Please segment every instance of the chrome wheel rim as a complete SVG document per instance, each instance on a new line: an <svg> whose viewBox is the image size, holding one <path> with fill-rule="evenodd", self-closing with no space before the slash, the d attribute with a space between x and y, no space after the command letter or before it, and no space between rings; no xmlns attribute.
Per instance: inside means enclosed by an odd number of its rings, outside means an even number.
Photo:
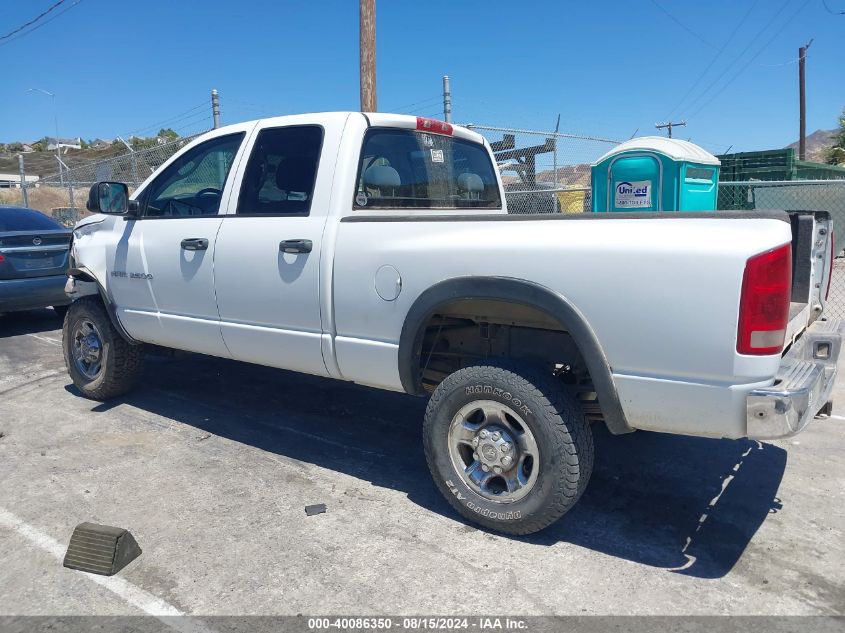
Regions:
<svg viewBox="0 0 845 633"><path fill-rule="evenodd" d="M499 503L512 503L521 499L529 493L537 481L539 469L539 450L533 434L521 416L508 406L492 400L478 400L463 406L452 419L448 435L450 457L455 472L471 490L487 500Z"/></svg>
<svg viewBox="0 0 845 633"><path fill-rule="evenodd" d="M103 348L102 337L94 322L87 320L81 320L75 326L72 337L72 357L74 365L79 372L89 379L95 379L102 370Z"/></svg>

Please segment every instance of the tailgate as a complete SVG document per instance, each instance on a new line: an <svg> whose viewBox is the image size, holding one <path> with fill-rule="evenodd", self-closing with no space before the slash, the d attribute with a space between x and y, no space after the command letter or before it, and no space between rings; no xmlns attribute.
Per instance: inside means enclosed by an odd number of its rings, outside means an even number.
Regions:
<svg viewBox="0 0 845 633"><path fill-rule="evenodd" d="M833 224L829 213L822 211L789 211L792 234L792 287L790 311L785 342L787 348L807 327L821 316L825 308L832 270L833 256Z"/></svg>

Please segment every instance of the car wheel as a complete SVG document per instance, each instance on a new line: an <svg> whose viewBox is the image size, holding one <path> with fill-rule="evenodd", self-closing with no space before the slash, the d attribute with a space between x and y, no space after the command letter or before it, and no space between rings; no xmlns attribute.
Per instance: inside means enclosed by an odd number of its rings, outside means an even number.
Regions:
<svg viewBox="0 0 845 633"><path fill-rule="evenodd" d="M63 326L63 346L65 363L73 383L86 397L97 400L104 400L124 394L134 386L142 368L143 356L143 346L131 344L122 337L112 324L101 301L96 297L84 297L70 304Z"/></svg>
<svg viewBox="0 0 845 633"><path fill-rule="evenodd" d="M447 377L436 389L427 408L424 427L425 453L432 476L443 495L462 516L489 529L513 535L529 534L545 528L566 513L578 500L586 487L592 468L594 451L591 431L576 397L547 372L529 365L510 365L490 363L461 369Z"/></svg>

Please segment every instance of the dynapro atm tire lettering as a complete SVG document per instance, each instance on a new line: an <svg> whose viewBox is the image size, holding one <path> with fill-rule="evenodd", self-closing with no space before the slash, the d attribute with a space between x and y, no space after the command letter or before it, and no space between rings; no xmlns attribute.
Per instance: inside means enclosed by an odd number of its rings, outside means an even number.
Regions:
<svg viewBox="0 0 845 633"><path fill-rule="evenodd" d="M472 502L467 500L465 496L460 492L455 484L450 480L444 480L451 493L469 509L479 515L482 516L499 520L519 520L522 516L521 511L499 512L485 508L480 507Z"/></svg>

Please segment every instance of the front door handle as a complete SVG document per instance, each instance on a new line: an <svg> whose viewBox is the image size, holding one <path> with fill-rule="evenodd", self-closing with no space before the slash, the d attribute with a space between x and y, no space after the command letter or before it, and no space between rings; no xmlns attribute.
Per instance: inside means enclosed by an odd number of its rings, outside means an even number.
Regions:
<svg viewBox="0 0 845 633"><path fill-rule="evenodd" d="M181 249L191 251L207 250L209 243L208 239L202 238L186 238L181 241Z"/></svg>
<svg viewBox="0 0 845 633"><path fill-rule="evenodd" d="M279 251L285 253L311 253L313 246L312 240L302 239L292 239L290 240L284 240L279 243Z"/></svg>

